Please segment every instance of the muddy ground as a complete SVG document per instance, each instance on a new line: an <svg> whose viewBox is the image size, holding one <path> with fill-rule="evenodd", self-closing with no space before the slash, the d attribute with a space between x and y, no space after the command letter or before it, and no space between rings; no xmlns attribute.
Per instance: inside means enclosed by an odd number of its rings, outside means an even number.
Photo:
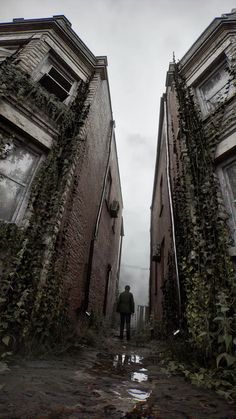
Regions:
<svg viewBox="0 0 236 419"><path fill-rule="evenodd" d="M2 364L2 371L0 375L0 418L42 419L84 419L123 418L136 419L140 418L153 419L236 419L236 406L228 403L213 392L196 387L185 381L182 377L169 375L162 370L155 346L137 348L131 343L121 342L115 338L111 338L100 350L85 346L81 346L79 350L70 354L50 355L35 359L14 358L5 370Z"/></svg>

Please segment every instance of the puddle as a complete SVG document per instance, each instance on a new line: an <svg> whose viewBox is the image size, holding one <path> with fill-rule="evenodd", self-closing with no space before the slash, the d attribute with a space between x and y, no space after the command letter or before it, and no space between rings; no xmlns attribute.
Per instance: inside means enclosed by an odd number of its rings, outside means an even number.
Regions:
<svg viewBox="0 0 236 419"><path fill-rule="evenodd" d="M131 375L131 381L142 382L147 381L148 379L148 374L144 372L141 371L145 369L142 369L137 372L133 372Z"/></svg>
<svg viewBox="0 0 236 419"><path fill-rule="evenodd" d="M132 354L123 352L119 353L109 356L100 355L101 364L105 366L110 364L111 372L114 373L114 368L117 374L121 375L121 377L127 377L126 380L121 382L119 386L112 386L111 391L113 395L113 403L115 399L118 403L122 403L125 405L125 409L128 409L133 403L140 402L145 402L149 397L151 393L150 387L148 383L149 378L148 375L148 369L143 367L143 357L134 353Z"/></svg>
<svg viewBox="0 0 236 419"><path fill-rule="evenodd" d="M128 392L131 397L135 400L142 401L146 401L149 396L150 396L151 392L149 392L137 389L129 389Z"/></svg>

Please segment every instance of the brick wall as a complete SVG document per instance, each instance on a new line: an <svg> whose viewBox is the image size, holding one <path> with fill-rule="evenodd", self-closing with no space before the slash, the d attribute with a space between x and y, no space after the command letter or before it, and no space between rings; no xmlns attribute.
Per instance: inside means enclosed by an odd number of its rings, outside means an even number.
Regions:
<svg viewBox="0 0 236 419"><path fill-rule="evenodd" d="M67 208L63 218L64 238L63 252L59 255L66 265L65 281L70 294L70 315L75 319L84 301L87 278L90 246L94 231L102 190L109 149L112 117L109 100L108 84L106 80L101 80L99 75L96 75L93 81L93 86L90 90L90 97L91 107L87 123L84 129L84 143L77 164L73 179L73 185L67 199ZM91 279L89 311L101 312L103 307L107 267L108 263L113 266L117 257L119 240L119 226L116 227L116 233L112 233L112 220L106 208L104 202L98 238L95 245ZM111 169L114 174L113 180L114 196L118 194L115 190L115 184L120 195L116 161L116 155L113 162L111 158ZM111 285L110 296L115 288ZM112 272L112 284L114 281L115 276ZM108 312L112 312L109 307Z"/></svg>
<svg viewBox="0 0 236 419"><path fill-rule="evenodd" d="M19 61L19 66L25 71L31 74L35 68L39 65L45 55L49 52L50 48L45 42L43 34L40 39L33 39L28 42L22 49L19 53L17 59L21 61Z"/></svg>

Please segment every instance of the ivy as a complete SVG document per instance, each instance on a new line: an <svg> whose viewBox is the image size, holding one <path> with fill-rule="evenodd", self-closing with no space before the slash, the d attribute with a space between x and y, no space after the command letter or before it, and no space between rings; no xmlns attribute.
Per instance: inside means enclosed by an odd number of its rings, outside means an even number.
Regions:
<svg viewBox="0 0 236 419"><path fill-rule="evenodd" d="M175 64L174 81L179 108L178 110L180 134L178 143L174 139L174 149L177 167L177 173L173 186L176 238L184 325L193 348L207 358L216 357L223 352L232 355L233 311L236 296L235 273L231 260L228 254L229 234L225 214L219 204L219 185L215 174L214 157L215 148L219 141L221 128L225 110L225 101L220 100L217 108L205 124L195 103L191 89L187 86L178 64ZM222 310L227 301L227 308L222 321ZM223 321L227 326L227 331L219 324ZM164 299L168 299L168 293L164 292ZM219 362L225 358L221 357Z"/></svg>
<svg viewBox="0 0 236 419"><path fill-rule="evenodd" d="M29 219L27 227L23 229L13 224L0 223L1 237L1 250L7 247L11 249L11 257L6 264L12 268L2 272L2 282L4 286L1 291L0 300L0 328L3 345L25 348L27 350L39 344L51 344L63 339L68 328L67 297L63 276L66 270L65 261L58 267L58 244L62 239L63 231L58 229L58 224L65 205L64 193L67 187L68 178L72 166L76 158L84 153L84 143L80 141L79 134L88 114L89 108L85 103L88 93L89 83L80 82L75 100L70 107L66 106L32 80L26 73L10 62L5 61L0 67L0 92L2 97L12 99L12 96L19 104L23 101L35 112L43 111L55 124L59 134L52 148L34 180L28 207ZM5 145L2 141L2 153Z"/></svg>

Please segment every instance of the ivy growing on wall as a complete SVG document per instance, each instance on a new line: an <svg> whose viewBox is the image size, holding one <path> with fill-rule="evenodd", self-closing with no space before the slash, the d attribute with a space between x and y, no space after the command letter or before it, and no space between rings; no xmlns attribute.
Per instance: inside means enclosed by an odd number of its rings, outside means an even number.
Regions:
<svg viewBox="0 0 236 419"><path fill-rule="evenodd" d="M199 111L196 107L192 93L180 71L179 65L175 64L174 82L179 106L178 112L180 133L178 143L176 144L177 174L174 185L174 205L176 232L176 240L184 319L193 347L207 357L213 354L225 354L225 360L230 363L233 345L233 308L235 304L236 289L235 284L235 273L228 253L229 235L225 219L226 218L219 205L219 185L215 174L214 159L214 151L219 139L219 128L224 112L224 103L220 103L214 115L214 121L218 121L217 128L211 121L205 126Z"/></svg>
<svg viewBox="0 0 236 419"><path fill-rule="evenodd" d="M28 348L38 343L53 342L62 339L67 327L67 297L63 282L63 271L57 267L57 251L59 232L59 221L66 202L65 192L71 168L76 157L83 153L84 146L79 137L80 131L87 117L89 109L85 102L88 93L89 83L80 82L76 97L70 107L66 106L36 83L25 73L13 63L4 61L0 68L0 93L3 98L14 98L20 105L22 101L35 112L43 112L55 123L59 134L52 148L40 169L33 183L28 211L30 214L27 227L22 229L12 224L0 223L1 239L1 256L3 248L11 248L11 255L7 265L12 268L2 272L0 302L0 328L3 344L8 345L14 345ZM2 141L0 150L4 151L4 141Z"/></svg>

